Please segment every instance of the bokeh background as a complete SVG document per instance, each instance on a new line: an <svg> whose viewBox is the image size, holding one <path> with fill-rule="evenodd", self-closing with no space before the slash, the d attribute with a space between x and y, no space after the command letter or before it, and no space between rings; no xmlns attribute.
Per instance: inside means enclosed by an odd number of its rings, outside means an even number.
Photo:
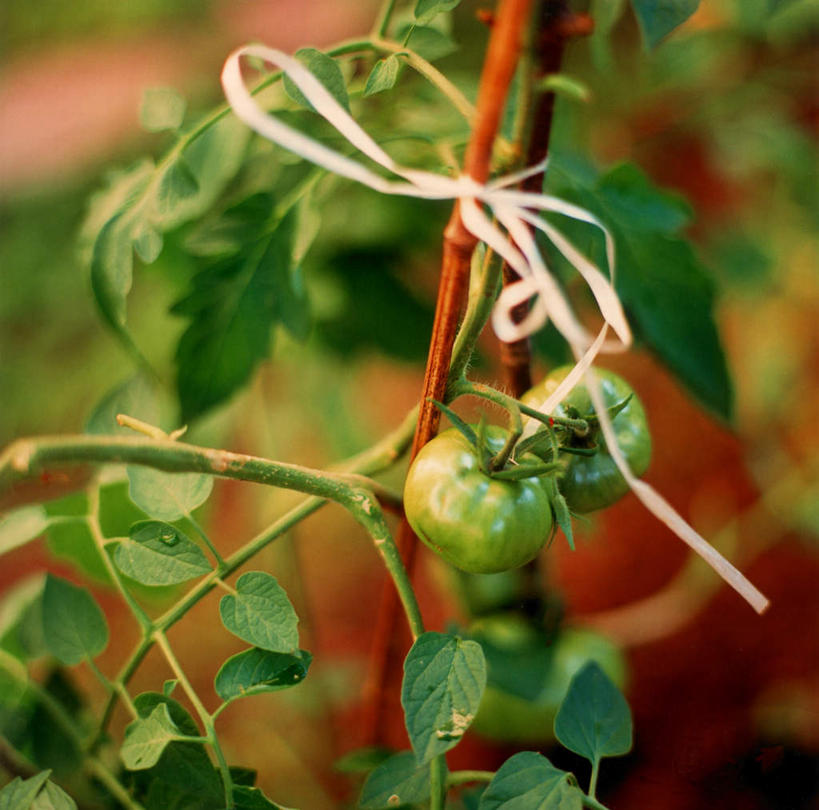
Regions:
<svg viewBox="0 0 819 810"><path fill-rule="evenodd" d="M628 694L635 715L636 751L603 767L600 796L612 808L808 810L819 806L819 374L816 135L819 121L816 1L793 0L771 16L764 1L704 0L699 11L669 40L646 56L629 13L615 28L608 51L584 41L570 46L565 71L588 84L590 103L560 100L555 143L583 144L600 164L632 159L662 186L685 194L697 213L689 233L719 287L718 319L736 389L736 415L730 426L701 409L648 351L640 348L607 364L630 379L647 408L657 451L647 477L703 533L727 552L774 603L761 619L690 559L684 547L630 498L579 527L579 548L574 554L557 542L542 565L545 582L564 599L569 620L601 629L625 645L632 671ZM21 435L79 431L99 398L129 374L128 359L97 318L78 237L89 197L109 171L143 154L161 154L169 142L139 130L141 93L153 86L174 86L201 112L218 102L218 72L227 51L251 39L284 49L324 45L369 29L375 4L334 0L133 0L127 3L4 0L0 19L0 446ZM419 393L446 206L386 205L350 190L343 207L323 225L333 240L344 231L346 262L332 284L318 285L317 311L333 312L303 345L277 334L272 354L247 389L195 427L195 440L317 466L364 448L399 422ZM362 681L382 574L375 554L349 518L333 507L312 518L257 560L285 583L302 619L302 645L315 653L314 669L300 688L238 704L219 719L231 760L259 769L259 785L284 805L319 809L343 806L349 783L332 770L334 760L358 742L349 711ZM162 372L172 373L171 339L182 327L166 310L191 268L170 254L138 275L129 306L133 330ZM293 503L292 495L221 481L205 511L210 534L227 553ZM171 640L209 704L217 664L240 647L218 626L215 595L173 630ZM42 539L3 558L0 587L8 591L38 571L51 570L80 581L86 574ZM432 627L465 618L438 562L424 555L418 577ZM465 47L438 63L443 70L474 71L485 36L472 0L463 0L454 33ZM103 583L94 586L117 631L100 664L112 672L136 638L136 628ZM470 736L450 757L455 767L496 767L511 751ZM168 673L153 655L135 679L135 689L157 689ZM486 335L477 374L490 381L500 379L495 342ZM18 498L50 497L71 486L71 479L42 481ZM73 677L94 702L102 697L93 679L81 669ZM400 743L401 716L395 709L393 737Z"/></svg>

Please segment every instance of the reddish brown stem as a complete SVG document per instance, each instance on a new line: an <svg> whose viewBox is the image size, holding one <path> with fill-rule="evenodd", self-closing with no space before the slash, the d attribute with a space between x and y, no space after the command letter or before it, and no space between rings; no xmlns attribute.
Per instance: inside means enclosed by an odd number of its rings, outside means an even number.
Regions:
<svg viewBox="0 0 819 810"><path fill-rule="evenodd" d="M589 15L572 13L564 0L545 0L541 5L536 33L536 45L537 67L534 77L535 82L549 74L559 72L566 42L569 38L590 33L593 29L593 24ZM531 350L528 338L510 343L500 342L500 358L508 388L513 396L519 397L531 387ZM540 162L547 156L553 118L555 97L553 92L538 93L534 108L526 155L526 165L534 165ZM542 189L543 175L538 174L529 177L520 184L524 190L538 192ZM504 286L517 280L518 276L505 262L502 269ZM528 304L524 301L511 314L518 323L528 312Z"/></svg>
<svg viewBox="0 0 819 810"><path fill-rule="evenodd" d="M435 317L423 386L420 411L411 454L412 458L437 432L441 415L429 399L445 399L452 351L460 314L466 297L471 255L477 243L476 238L463 227L457 202L444 233L442 266ZM464 160L463 173L483 183L489 176L493 145L503 112L507 91L517 66L524 28L528 22L532 0L501 0L492 27L478 93L475 122ZM381 711L385 683L389 679L391 643L397 641L396 624L397 597L390 583L386 583L382 594L365 692L365 714L362 725L367 742L383 737L384 727L380 720L389 714ZM405 519L398 533L398 545L408 568L412 572L417 540Z"/></svg>

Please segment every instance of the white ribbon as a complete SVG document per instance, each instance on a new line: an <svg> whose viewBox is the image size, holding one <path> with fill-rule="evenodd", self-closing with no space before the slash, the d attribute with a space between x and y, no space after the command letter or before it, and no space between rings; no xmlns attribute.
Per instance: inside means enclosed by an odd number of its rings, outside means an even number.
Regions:
<svg viewBox="0 0 819 810"><path fill-rule="evenodd" d="M492 315L492 327L501 340L511 342L529 336L551 319L573 350L578 363L539 409L550 414L582 377L586 383L609 450L622 475L643 504L699 554L760 613L766 609L769 601L733 566L684 521L658 492L632 474L621 452L591 364L600 351L624 351L632 342L631 332L613 285L615 262L613 237L603 223L588 211L553 196L507 188L530 176L545 171L546 162L483 184L465 175L453 178L400 166L365 132L331 94L300 62L283 52L260 45L241 46L226 59L221 78L226 98L237 116L259 134L328 171L356 181L381 193L428 199L458 199L463 226L505 260L520 278L503 288ZM388 180L352 158L345 156L277 120L259 107L245 85L241 71L242 56L255 57L282 69L319 113L366 157L403 180ZM594 339L579 322L537 248L530 226L542 232L588 283L605 323ZM601 231L605 239L609 278L558 230L535 211L549 211L593 225ZM531 309L518 324L511 312L524 301L532 301ZM605 341L609 327L619 339L615 343ZM484 212L487 206L504 231Z"/></svg>

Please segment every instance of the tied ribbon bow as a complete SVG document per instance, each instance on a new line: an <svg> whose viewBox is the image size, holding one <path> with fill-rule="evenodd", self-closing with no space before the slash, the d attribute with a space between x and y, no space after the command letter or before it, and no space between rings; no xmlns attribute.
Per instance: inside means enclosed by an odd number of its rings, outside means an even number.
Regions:
<svg viewBox="0 0 819 810"><path fill-rule="evenodd" d="M529 336L551 319L571 347L578 363L539 409L548 415L583 377L589 391L610 454L629 485L644 505L712 566L732 586L761 614L769 602L747 579L688 524L655 489L633 475L620 449L591 364L600 351L621 352L632 344L631 332L613 285L615 262L614 240L605 225L585 209L549 195L508 188L546 169L545 162L483 184L464 174L455 178L403 167L396 163L360 126L313 74L294 58L278 50L259 45L248 45L235 50L226 60L221 77L224 93L234 113L257 133L331 173L354 180L380 193L428 199L458 199L463 227L503 258L520 278L503 289L493 310L492 327L499 338L508 343ZM281 68L320 115L364 155L402 180L388 180L357 161L334 150L293 129L261 109L245 86L241 71L241 57L254 57ZM558 284L550 274L536 244L531 228L541 231L584 278L596 300L604 322L595 338L577 320ZM604 235L609 279L555 227L536 212L554 212L596 226ZM523 320L516 324L511 311L525 300L533 303ZM616 342L605 341L609 328L617 336ZM501 228L483 211L488 208Z"/></svg>

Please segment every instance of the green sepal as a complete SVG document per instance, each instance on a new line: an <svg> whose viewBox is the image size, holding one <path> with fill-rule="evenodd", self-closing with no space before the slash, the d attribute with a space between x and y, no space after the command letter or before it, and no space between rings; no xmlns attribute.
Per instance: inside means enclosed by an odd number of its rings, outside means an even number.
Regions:
<svg viewBox="0 0 819 810"><path fill-rule="evenodd" d="M472 427L462 419L450 408L437 400L430 398L429 401L445 415L456 429L462 434L473 447L478 448L478 437Z"/></svg>

